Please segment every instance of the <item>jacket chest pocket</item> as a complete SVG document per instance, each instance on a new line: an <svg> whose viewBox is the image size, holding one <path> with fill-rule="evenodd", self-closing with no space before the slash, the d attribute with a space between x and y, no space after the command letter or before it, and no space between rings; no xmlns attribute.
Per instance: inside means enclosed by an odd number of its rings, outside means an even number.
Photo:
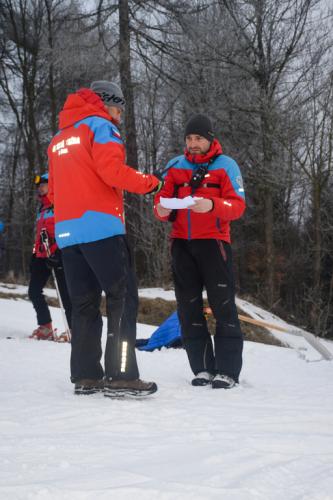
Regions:
<svg viewBox="0 0 333 500"><path fill-rule="evenodd" d="M190 195L191 195L191 187L189 186L179 186L177 191L174 195L174 197L180 198L184 198Z"/></svg>

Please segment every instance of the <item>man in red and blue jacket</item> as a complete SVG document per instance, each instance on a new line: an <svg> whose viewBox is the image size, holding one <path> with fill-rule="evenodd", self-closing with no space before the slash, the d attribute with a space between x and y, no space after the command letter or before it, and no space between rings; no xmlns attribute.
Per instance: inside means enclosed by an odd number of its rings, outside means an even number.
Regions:
<svg viewBox="0 0 333 500"><path fill-rule="evenodd" d="M104 390L105 396L115 397L124 395L139 396L150 394L157 390L156 383L140 381L135 353L136 323L138 300L136 281L125 233L123 190L141 194L156 192L161 186L161 181L152 175L146 175L126 165L124 144L118 128L125 103L121 89L114 82L98 81L92 83L90 89L81 89L69 95L59 116L59 131L52 140L48 150L50 178L50 199L54 202L55 212L56 240L62 251L66 277L73 306L72 327L71 379L75 386L74 393L87 394ZM99 310L102 290L105 292L108 324L104 372L101 362L102 349L101 345L102 319Z"/></svg>
<svg viewBox="0 0 333 500"><path fill-rule="evenodd" d="M30 278L28 291L28 295L33 304L37 315L38 326L30 337L39 340L53 340L57 337L53 329L50 311L43 294L43 290L51 274L53 267L57 281L59 290L64 307L68 324L71 325L71 304L68 293L66 283L61 257L61 253L56 243L55 237L54 216L53 207L48 197L48 174L45 174L36 176L35 183L37 190L38 201L40 202L37 215L35 240L32 258L30 264ZM50 253L49 257L43 239L43 233L47 235ZM67 335L63 334L56 338L64 341Z"/></svg>
<svg viewBox="0 0 333 500"><path fill-rule="evenodd" d="M213 388L231 388L238 382L242 363L243 338L237 314L230 242L230 222L241 217L245 209L245 199L242 178L238 165L233 159L223 154L221 145L215 137L210 119L206 115L196 114L188 121L185 128L186 154L174 158L168 163L164 186L155 198L154 208L155 214L161 221L172 221L171 240L172 265L179 320L181 324L182 336L192 370L195 376L191 383L196 386L211 383ZM216 321L216 332L214 338L214 349L203 312L203 287L207 292L208 300ZM195 204L186 209L171 210L164 207L162 198L184 198L188 196L194 197Z"/></svg>

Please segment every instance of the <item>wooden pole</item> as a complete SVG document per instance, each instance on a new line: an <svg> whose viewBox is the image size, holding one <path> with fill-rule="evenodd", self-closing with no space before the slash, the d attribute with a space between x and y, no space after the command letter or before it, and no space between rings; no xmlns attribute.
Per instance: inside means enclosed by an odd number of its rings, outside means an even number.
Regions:
<svg viewBox="0 0 333 500"><path fill-rule="evenodd" d="M248 323L265 328L272 329L282 332L287 333L292 335L301 336L316 350L322 355L325 360L333 360L333 354L322 344L320 342L317 337L310 333L305 331L299 330L290 330L284 327L274 324L265 321L259 320L239 314L238 316L239 320ZM213 314L210 306L203 309L205 314Z"/></svg>

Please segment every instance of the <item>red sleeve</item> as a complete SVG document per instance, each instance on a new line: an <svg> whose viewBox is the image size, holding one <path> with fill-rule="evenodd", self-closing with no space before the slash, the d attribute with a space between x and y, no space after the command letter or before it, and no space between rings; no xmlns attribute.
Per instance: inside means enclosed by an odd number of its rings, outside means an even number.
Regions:
<svg viewBox="0 0 333 500"><path fill-rule="evenodd" d="M213 210L210 213L219 218L225 221L230 221L235 220L241 217L245 210L246 206L245 199L241 196L236 193L233 186L227 173L226 172L221 182L221 197L210 197L214 204Z"/></svg>
<svg viewBox="0 0 333 500"><path fill-rule="evenodd" d="M124 159L124 146L120 143L111 141L103 144L94 141L92 150L95 167L98 174L103 180L109 186L135 193L141 194L145 194L150 192L158 185L159 181L155 176L148 174L144 174L125 164Z"/></svg>

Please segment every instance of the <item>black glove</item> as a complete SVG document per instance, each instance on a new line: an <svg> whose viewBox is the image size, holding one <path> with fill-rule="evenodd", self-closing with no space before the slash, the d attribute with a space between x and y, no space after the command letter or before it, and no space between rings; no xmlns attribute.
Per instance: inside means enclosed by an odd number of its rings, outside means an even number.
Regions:
<svg viewBox="0 0 333 500"><path fill-rule="evenodd" d="M60 250L56 250L56 252L52 255L46 259L46 264L49 269L61 269L63 268L62 263L61 253Z"/></svg>
<svg viewBox="0 0 333 500"><path fill-rule="evenodd" d="M162 179L161 179L156 187L151 191L146 194L150 194L154 195L156 194L163 188L164 184L164 180Z"/></svg>
<svg viewBox="0 0 333 500"><path fill-rule="evenodd" d="M163 172L156 170L157 171L153 171L153 175L159 180L159 184L151 191L148 193L146 194L150 194L154 195L156 194L163 188L164 184L164 177Z"/></svg>

